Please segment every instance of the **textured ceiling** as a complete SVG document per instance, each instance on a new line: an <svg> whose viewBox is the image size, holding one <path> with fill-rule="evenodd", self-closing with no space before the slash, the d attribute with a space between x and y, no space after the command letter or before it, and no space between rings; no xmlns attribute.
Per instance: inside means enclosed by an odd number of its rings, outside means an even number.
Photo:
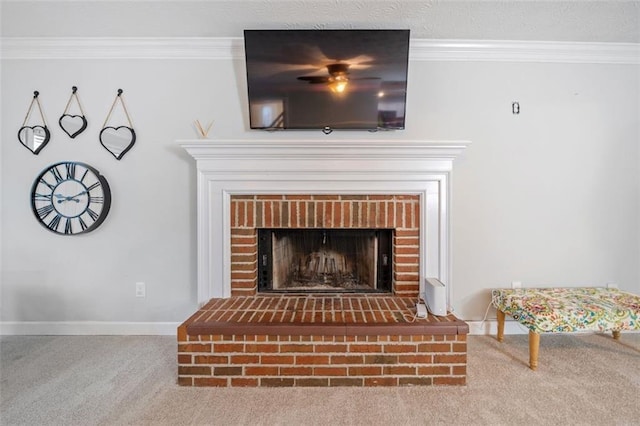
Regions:
<svg viewBox="0 0 640 426"><path fill-rule="evenodd" d="M4 0L0 3L1 35L11 37L23 36L80 37L104 36L143 37L242 37L242 29L283 28L410 28L412 38L439 39L513 40L607 42L640 42L640 1L542 1L538 0L520 1L465 1L443 0L420 1L338 0L282 0L118 1L114 0L64 1L45 0L35 1Z"/></svg>

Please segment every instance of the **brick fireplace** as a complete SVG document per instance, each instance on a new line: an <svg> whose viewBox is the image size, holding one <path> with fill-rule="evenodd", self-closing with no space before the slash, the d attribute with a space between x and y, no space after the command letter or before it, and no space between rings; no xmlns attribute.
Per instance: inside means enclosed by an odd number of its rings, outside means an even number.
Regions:
<svg viewBox="0 0 640 426"><path fill-rule="evenodd" d="M315 194L271 195L231 195L231 296L255 295L257 291L258 277L258 245L256 229L265 228L298 229L389 229L393 230L392 247L392 293L401 296L417 297L419 292L419 248L420 226L420 203L419 196L410 194L400 195L387 194L365 195Z"/></svg>
<svg viewBox="0 0 640 426"><path fill-rule="evenodd" d="M449 217L450 175L454 158L468 145L464 142L438 142L371 140L322 140L188 141L180 145L196 159L197 176L198 300L202 307L178 328L178 375L180 384L202 386L383 386L466 383L466 324L452 315L414 319L415 303L423 291L426 276L442 280L450 295ZM258 229L390 229L392 233L392 277L390 291L379 294L339 294L330 292L318 294L270 294L258 292Z"/></svg>

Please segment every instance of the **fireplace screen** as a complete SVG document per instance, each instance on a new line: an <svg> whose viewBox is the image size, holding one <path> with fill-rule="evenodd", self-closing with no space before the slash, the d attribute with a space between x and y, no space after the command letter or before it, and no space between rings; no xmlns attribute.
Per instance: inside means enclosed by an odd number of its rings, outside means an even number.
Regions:
<svg viewBox="0 0 640 426"><path fill-rule="evenodd" d="M393 230L389 229L258 229L258 286L260 291L299 292L329 291L352 292L390 292L392 278L392 242Z"/></svg>

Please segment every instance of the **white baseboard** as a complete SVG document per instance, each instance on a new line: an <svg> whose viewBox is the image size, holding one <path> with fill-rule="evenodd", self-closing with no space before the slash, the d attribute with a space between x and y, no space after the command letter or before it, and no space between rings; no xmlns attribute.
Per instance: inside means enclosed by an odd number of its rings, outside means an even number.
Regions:
<svg viewBox="0 0 640 426"><path fill-rule="evenodd" d="M485 321L465 321L469 327L469 335L497 335L497 320L487 320ZM505 323L505 327L504 334L528 334L528 329L517 322L507 320Z"/></svg>
<svg viewBox="0 0 640 426"><path fill-rule="evenodd" d="M167 322L113 322L91 321L62 321L58 322L36 321L21 321L17 322L0 322L0 335L176 335L178 327L181 323Z"/></svg>

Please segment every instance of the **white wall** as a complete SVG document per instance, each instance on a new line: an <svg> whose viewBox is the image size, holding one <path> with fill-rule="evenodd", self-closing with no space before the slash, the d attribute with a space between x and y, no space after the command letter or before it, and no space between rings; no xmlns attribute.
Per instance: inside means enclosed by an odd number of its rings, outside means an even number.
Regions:
<svg viewBox="0 0 640 426"><path fill-rule="evenodd" d="M270 138L272 134L248 130L244 62L238 58L219 60L157 59L142 60L58 59L3 60L1 71L1 215L2 271L0 289L0 321L175 323L186 319L196 308L195 164L175 140L197 138L192 122L215 120L210 137L223 139ZM277 133L278 138L358 138L449 140L470 140L474 142L454 164L452 211L453 305L459 317L466 320L480 320L489 301L489 288L507 286L515 279L526 285L599 285L614 281L624 290L640 293L640 124L640 76L638 65L419 61L410 61L406 130L379 135L348 132L329 135L304 132ZM108 218L99 229L86 235L67 237L51 234L37 223L30 209L29 193L32 182L43 167L62 160L85 161L100 170L110 183L114 200ZM139 139L133 149L119 162L98 144L98 134L118 88L121 89ZM34 90L38 90L53 139L36 157L16 140ZM74 85L79 87L78 93L89 122L87 130L72 141L57 124ZM147 298L135 298L134 285L138 280L147 283ZM511 114L511 101L520 101L521 114Z"/></svg>

